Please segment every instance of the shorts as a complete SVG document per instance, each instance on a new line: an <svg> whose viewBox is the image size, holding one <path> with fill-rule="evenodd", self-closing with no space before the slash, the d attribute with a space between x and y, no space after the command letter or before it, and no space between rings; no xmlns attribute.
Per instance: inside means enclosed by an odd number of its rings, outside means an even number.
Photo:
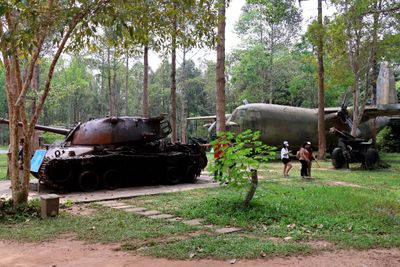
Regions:
<svg viewBox="0 0 400 267"><path fill-rule="evenodd" d="M285 163L285 165L291 161L289 158L283 158L282 161L284 165Z"/></svg>

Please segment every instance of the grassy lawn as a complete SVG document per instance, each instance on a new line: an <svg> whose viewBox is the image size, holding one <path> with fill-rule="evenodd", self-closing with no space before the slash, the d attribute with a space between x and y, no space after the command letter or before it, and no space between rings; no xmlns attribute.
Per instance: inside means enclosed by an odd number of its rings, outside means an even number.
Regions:
<svg viewBox="0 0 400 267"><path fill-rule="evenodd" d="M393 166L389 169L382 169L374 171L363 171L356 164L349 170L333 170L329 162L319 162L320 166L313 169L314 180L306 181L299 178L299 164L296 162L290 178L283 178L281 174L281 164L277 162L269 163L267 169L261 172L263 178L258 188L250 209L243 209L241 205L245 192L224 187L148 197L135 198L127 202L140 206L157 209L187 218L203 218L205 222L218 225L239 227L244 229L244 233L215 238L205 236L166 245L150 247L144 252L150 255L163 256L174 255L174 257L185 258L196 250L194 243L201 247L198 257L222 257L222 250L229 255L234 254L240 257L256 257L261 251L286 255L294 253L304 253L314 249L307 244L322 240L327 241L336 248L349 248L364 249L380 247L400 247L400 154L389 154L384 156L385 160ZM282 242L287 237L291 238L291 242Z"/></svg>
<svg viewBox="0 0 400 267"><path fill-rule="evenodd" d="M281 173L282 165L279 161L270 163L260 170L261 180L250 208L244 209L241 204L246 192L224 187L197 190L154 196L139 197L124 201L135 206L162 211L188 219L196 218L218 226L233 226L242 228L241 232L225 235L218 235L208 230L185 225L181 223L149 219L122 211L91 205L97 211L91 215L83 216L73 215L63 212L58 218L46 220L24 218L0 221L0 239L13 239L25 241L41 241L55 238L61 234L73 234L76 238L96 242L116 242L121 244L122 249L153 256L184 259L193 258L255 258L263 256L307 254L322 250L354 248L359 249L400 247L400 154L385 154L382 159L391 164L391 168L372 171L361 170L358 165L352 165L350 170L333 170L329 161L319 162L320 167L314 164L312 176L316 178L310 181L300 179L300 164L295 162L289 178L284 178ZM319 247L314 245L319 242L325 242L329 246Z"/></svg>
<svg viewBox="0 0 400 267"><path fill-rule="evenodd" d="M7 154L0 154L0 180L4 180L7 172Z"/></svg>
<svg viewBox="0 0 400 267"><path fill-rule="evenodd" d="M83 216L73 215L66 212L62 212L59 217L44 220L36 218L16 218L6 221L0 221L0 239L6 239L24 241L44 241L56 238L62 234L71 234L82 240L101 242L111 242L140 241L148 239L177 235L181 233L193 231L196 227L186 225L179 222L170 222L159 220L153 220L134 214L102 207L94 206L97 211L91 215Z"/></svg>

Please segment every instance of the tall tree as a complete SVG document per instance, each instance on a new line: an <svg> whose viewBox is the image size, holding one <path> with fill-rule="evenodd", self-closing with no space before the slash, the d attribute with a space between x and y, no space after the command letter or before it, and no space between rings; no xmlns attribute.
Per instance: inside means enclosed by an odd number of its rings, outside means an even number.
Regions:
<svg viewBox="0 0 400 267"><path fill-rule="evenodd" d="M276 55L281 47L288 47L295 38L299 31L301 19L300 11L295 5L296 1L292 0L248 0L245 6L238 22L236 26L236 30L242 38L251 45L258 44L262 44L269 53L269 61L267 71L265 77L267 81L265 89L266 93L263 100L273 104L274 98L274 90L275 84L279 79L275 72L274 63Z"/></svg>
<svg viewBox="0 0 400 267"><path fill-rule="evenodd" d="M218 24L217 47L217 51L216 74L216 110L217 132L224 132L226 129L225 120L226 122L225 113L225 32L226 20L225 16L226 12L226 0L218 0Z"/></svg>
<svg viewBox="0 0 400 267"><path fill-rule="evenodd" d="M187 97L187 88L184 86L181 86L181 142L186 145L187 127L187 119L186 121L187 115L187 107L188 101L186 95ZM182 69L181 82L183 85L186 81L187 76L185 75L187 74L186 69L186 55L187 51L185 47L183 49L183 56Z"/></svg>
<svg viewBox="0 0 400 267"><path fill-rule="evenodd" d="M176 58L177 40L178 20L177 9L177 5L174 1L174 5L173 3L175 13L172 22L173 27L172 31L171 40L172 38L171 65L171 97L170 99L171 103L170 108L170 112L171 116L170 117L172 130L171 137L173 143L177 142L177 119L176 114L177 116L176 97Z"/></svg>
<svg viewBox="0 0 400 267"><path fill-rule="evenodd" d="M124 103L124 110L125 116L128 116L129 114L129 106L128 102L129 94L129 58L128 53L126 53L125 58L125 86Z"/></svg>
<svg viewBox="0 0 400 267"><path fill-rule="evenodd" d="M30 161L31 154L30 143L34 128L49 92L55 66L69 39L74 35L74 31L78 24L92 17L109 3L105 0L92 2L88 1L71 1L55 2L50 1L29 1L25 2L3 1L1 6L0 17L0 45L1 59L6 71L6 88L8 105L11 153L10 171L12 194L15 206L27 201L28 194ZM42 50L46 38L53 40L49 44L56 44L54 53L41 97L37 104L35 111L29 120L26 108L26 96L32 80L34 67ZM21 118L22 124L22 130L25 141L23 147L23 177L19 177L18 162L18 130L18 122ZM25 75L22 75L21 69L25 69ZM80 24L81 28L85 28L84 24Z"/></svg>
<svg viewBox="0 0 400 267"><path fill-rule="evenodd" d="M176 143L177 135L177 128L176 117L177 113L176 108L176 50L182 48L185 50L195 47L201 47L206 46L210 47L214 45L214 33L213 29L216 25L216 21L214 17L215 13L213 0L203 1L180 1L172 0L171 4L166 3L165 9L172 14L172 19L170 22L171 42L171 46L163 49L171 52L171 105L170 116L171 114L172 141ZM181 118L181 121L186 120L186 118Z"/></svg>
<svg viewBox="0 0 400 267"><path fill-rule="evenodd" d="M400 10L400 6L396 1L390 0L375 1L375 0L352 1L346 0L335 0L333 2L338 12L332 23L332 28L341 29L334 32L331 37L336 49L334 50L336 58L340 58L342 54L346 55L348 64L352 77L351 89L353 98L353 123L351 133L354 137L359 134L359 124L362 118L366 104L374 90L375 82L376 77L374 73L375 67L373 62L378 62L378 57L383 58L385 53L389 52L392 49L385 47L378 52L377 47L386 40L399 33L400 28L396 25L400 22L398 17L396 11Z"/></svg>
<svg viewBox="0 0 400 267"><path fill-rule="evenodd" d="M143 65L144 69L143 82L143 100L142 107L143 117L149 117L148 104L148 78L149 68L148 57L149 47L146 45L144 48L144 56L143 54L144 61L143 59L144 64Z"/></svg>
<svg viewBox="0 0 400 267"><path fill-rule="evenodd" d="M323 54L324 34L324 29L322 17L322 0L318 0L318 16L317 20L318 26L318 42L317 47L318 69L318 159L325 159L326 148L326 144L325 121L325 107L324 70Z"/></svg>

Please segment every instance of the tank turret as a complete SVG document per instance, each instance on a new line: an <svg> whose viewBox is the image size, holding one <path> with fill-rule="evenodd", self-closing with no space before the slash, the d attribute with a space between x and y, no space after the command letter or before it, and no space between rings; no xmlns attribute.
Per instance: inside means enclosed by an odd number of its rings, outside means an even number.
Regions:
<svg viewBox="0 0 400 267"><path fill-rule="evenodd" d="M189 144L171 144L167 137L171 132L170 122L161 116L151 118L129 117L112 117L90 120L83 123L78 123L72 130L36 125L36 129L67 135L63 142L52 144L48 149L39 159L34 159L39 168L30 171L41 182L56 188L70 190L92 191L101 188L111 189L141 184L174 184L182 182L195 182L201 171L208 164L204 149L196 141ZM0 119L0 123L8 123L8 120Z"/></svg>

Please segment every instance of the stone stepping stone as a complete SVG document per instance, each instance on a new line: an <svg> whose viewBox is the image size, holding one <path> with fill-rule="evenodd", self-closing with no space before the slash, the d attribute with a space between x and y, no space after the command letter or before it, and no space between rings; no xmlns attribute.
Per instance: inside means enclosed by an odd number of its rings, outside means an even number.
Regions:
<svg viewBox="0 0 400 267"><path fill-rule="evenodd" d="M154 210L147 210L149 211L137 212L140 214L145 216L149 216L161 214L161 212Z"/></svg>
<svg viewBox="0 0 400 267"><path fill-rule="evenodd" d="M174 222L179 222L182 220L179 218L174 217L176 218L171 218L167 219L167 221Z"/></svg>
<svg viewBox="0 0 400 267"><path fill-rule="evenodd" d="M185 224L193 226L198 226L202 224L200 220L198 219L193 219L191 220L183 220L182 222Z"/></svg>
<svg viewBox="0 0 400 267"><path fill-rule="evenodd" d="M133 207L129 205L122 205L120 206L112 206L112 208L117 209L125 209Z"/></svg>
<svg viewBox="0 0 400 267"><path fill-rule="evenodd" d="M132 212L137 213L146 211L146 209L141 207L134 207L136 208L130 207L132 208L127 208L123 210L127 212Z"/></svg>
<svg viewBox="0 0 400 267"><path fill-rule="evenodd" d="M230 227L224 227L226 228L221 228L215 229L215 232L219 234L227 234L237 232L242 230L240 228Z"/></svg>
<svg viewBox="0 0 400 267"><path fill-rule="evenodd" d="M170 219L174 217L173 215L169 214L160 214L156 215L148 216L148 218L155 219Z"/></svg>

